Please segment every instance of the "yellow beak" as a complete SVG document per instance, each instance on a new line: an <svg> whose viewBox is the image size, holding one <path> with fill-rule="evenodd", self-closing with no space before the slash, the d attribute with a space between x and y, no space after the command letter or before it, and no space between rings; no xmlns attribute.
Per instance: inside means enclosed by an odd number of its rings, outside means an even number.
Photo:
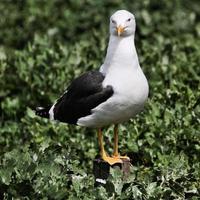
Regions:
<svg viewBox="0 0 200 200"><path fill-rule="evenodd" d="M120 24L117 28L116 26L117 35L120 36L124 31L124 26L123 28Z"/></svg>

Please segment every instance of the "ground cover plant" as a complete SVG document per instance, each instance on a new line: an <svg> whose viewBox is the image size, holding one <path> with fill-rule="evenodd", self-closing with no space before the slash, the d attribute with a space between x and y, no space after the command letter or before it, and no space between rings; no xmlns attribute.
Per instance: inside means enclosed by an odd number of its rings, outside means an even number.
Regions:
<svg viewBox="0 0 200 200"><path fill-rule="evenodd" d="M152 0L138 1L108 0L96 1L86 0L74 1L50 0L46 1L21 0L17 1L0 1L0 121L0 199L181 199L190 199L195 200L200 198L200 39L200 4L198 0L156 1ZM120 149L132 158L133 165L129 179L124 181L120 171L112 169L109 181L109 188L95 187L92 172L92 162L98 151L98 146L95 130L77 127L54 122L36 117L31 109L38 105L45 105L54 101L65 89L71 80L87 70L98 69L103 60L108 40L108 27L110 14L119 9L127 9L135 14L137 22L136 43L141 65L149 81L150 87L150 94L144 112L120 127ZM106 137L106 147L111 150L112 129L108 128L104 130Z"/></svg>

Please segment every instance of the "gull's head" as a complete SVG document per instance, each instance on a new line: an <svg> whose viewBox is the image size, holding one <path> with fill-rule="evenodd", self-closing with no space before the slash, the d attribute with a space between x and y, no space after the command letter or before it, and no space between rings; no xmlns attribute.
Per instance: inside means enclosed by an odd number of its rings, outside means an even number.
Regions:
<svg viewBox="0 0 200 200"><path fill-rule="evenodd" d="M127 36L134 35L136 27L135 18L133 14L125 10L117 10L110 18L110 34L113 35L121 37L125 37Z"/></svg>

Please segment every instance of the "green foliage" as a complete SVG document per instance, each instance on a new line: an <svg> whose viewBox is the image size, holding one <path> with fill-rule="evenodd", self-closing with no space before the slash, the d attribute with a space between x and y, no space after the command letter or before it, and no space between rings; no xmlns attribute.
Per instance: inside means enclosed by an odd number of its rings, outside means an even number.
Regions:
<svg viewBox="0 0 200 200"><path fill-rule="evenodd" d="M90 0L70 1L59 0L39 1L30 0L24 1L0 1L0 8L1 15L0 22L0 112L0 199L7 199L139 199L190 199L197 200L200 195L200 60L200 11L200 5L198 0L154 1L156 0L134 1L110 0L94 1ZM120 170L112 170L107 188L94 188L94 182L92 174L92 161L96 156L98 147L95 130L65 125L36 117L31 109L39 105L46 105L52 103L65 89L71 80L85 71L99 68L105 55L106 47L108 40L108 26L110 13L118 9L127 9L134 13L137 21L136 44L141 65L149 81L150 87L150 96L143 113L120 127L120 148L123 153L127 153L133 161L130 177L124 181ZM111 152L112 127L104 130L105 134L106 148Z"/></svg>

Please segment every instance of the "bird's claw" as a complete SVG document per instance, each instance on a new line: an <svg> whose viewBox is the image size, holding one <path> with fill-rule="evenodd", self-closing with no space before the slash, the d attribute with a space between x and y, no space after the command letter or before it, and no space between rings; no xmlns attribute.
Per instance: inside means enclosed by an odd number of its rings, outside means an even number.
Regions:
<svg viewBox="0 0 200 200"><path fill-rule="evenodd" d="M123 161L118 157L111 157L106 155L101 158L106 162L110 164L108 165L113 165L117 163L123 163Z"/></svg>

